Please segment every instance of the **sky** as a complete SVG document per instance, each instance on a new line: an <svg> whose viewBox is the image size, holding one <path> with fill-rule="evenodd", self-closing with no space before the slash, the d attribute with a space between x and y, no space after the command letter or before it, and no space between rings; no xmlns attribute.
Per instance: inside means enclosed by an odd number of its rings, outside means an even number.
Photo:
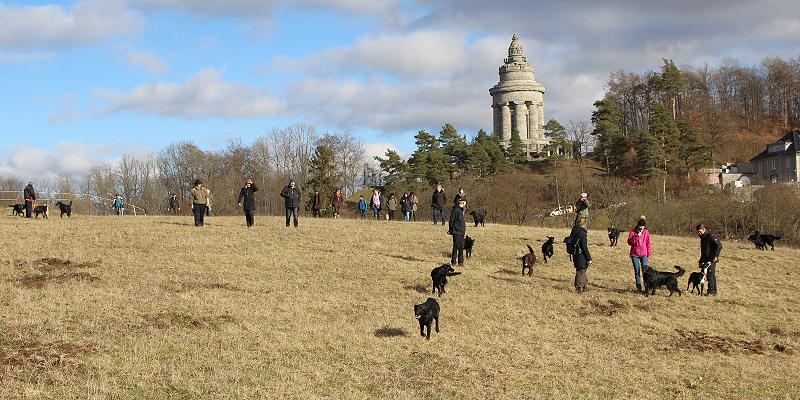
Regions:
<svg viewBox="0 0 800 400"><path fill-rule="evenodd" d="M0 174L27 178L83 174L92 166L116 160L124 154L145 157L171 143L188 140L207 150L221 150L229 138L248 143L273 129L299 123L314 124L320 132L348 130L367 144L369 153L381 154L389 147L407 156L414 149L413 136L421 128L435 133L448 122L470 138L479 128L492 129L489 88L495 83L513 33L518 33L537 81L545 86L545 119L589 120L593 102L602 97L608 74L617 69L636 72L658 69L665 57L680 65L716 65L731 57L744 64L756 64L769 55L790 59L800 58L800 9L795 0L683 0L661 1L631 0L590 1L470 0L137 0L0 1Z"/></svg>

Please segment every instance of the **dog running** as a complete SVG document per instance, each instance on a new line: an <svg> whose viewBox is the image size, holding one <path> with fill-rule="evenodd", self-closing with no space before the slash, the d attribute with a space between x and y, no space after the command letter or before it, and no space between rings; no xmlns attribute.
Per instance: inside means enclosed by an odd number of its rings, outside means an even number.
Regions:
<svg viewBox="0 0 800 400"><path fill-rule="evenodd" d="M49 213L48 212L48 206L46 205L41 205L34 207L33 212L34 214L34 218L39 218L37 217L41 214L44 218L48 218Z"/></svg>
<svg viewBox="0 0 800 400"><path fill-rule="evenodd" d="M528 269L528 277L532 276L533 268L536 261L536 253L530 245L527 245L529 253L521 257L522 269L522 275L525 275L525 270Z"/></svg>
<svg viewBox="0 0 800 400"><path fill-rule="evenodd" d="M420 335L424 337L428 340L430 340L432 322L435 322L435 329L437 333L440 331L439 326L439 320L440 306L436 299L432 298L428 298L426 302L421 304L415 304L414 307L415 318L418 320L420 329ZM427 327L427 333L426 335L424 328Z"/></svg>
<svg viewBox="0 0 800 400"><path fill-rule="evenodd" d="M772 251L774 251L774 242L782 237L778 235L765 234L761 234L759 231L755 231L754 234L749 236L748 239L749 241L753 242L758 250L766 250L766 246L770 246Z"/></svg>
<svg viewBox="0 0 800 400"><path fill-rule="evenodd" d="M608 237L610 241L610 246L614 246L618 244L618 240L620 236L620 230L616 228L610 227L608 229L607 227L608 233Z"/></svg>
<svg viewBox="0 0 800 400"><path fill-rule="evenodd" d="M485 212L479 213L481 212L471 211L470 214L473 218L475 227L481 226L485 226Z"/></svg>
<svg viewBox="0 0 800 400"><path fill-rule="evenodd" d="M69 204L64 204L63 202L59 201L56 204L60 211L60 219L61 217L62 219L65 214L70 218L71 218L72 205L72 201L69 202Z"/></svg>
<svg viewBox="0 0 800 400"><path fill-rule="evenodd" d="M446 293L445 288L446 283L447 285L447 278L453 276L462 274L459 272L455 272L455 271L450 264L445 264L433 269L430 274L432 280L433 288L432 292L434 295L438 289L438 298L444 293Z"/></svg>
<svg viewBox="0 0 800 400"><path fill-rule="evenodd" d="M692 286L690 293L692 293L696 290L698 291L697 295L702 295L704 288L706 277L707 269L710 264L705 262L701 267L699 272L692 272L689 277L686 290L689 290L689 287Z"/></svg>
<svg viewBox="0 0 800 400"><path fill-rule="evenodd" d="M471 258L471 256L475 240L469 236L466 236L464 245L465 255L467 259Z"/></svg>
<svg viewBox="0 0 800 400"><path fill-rule="evenodd" d="M677 272L671 273L658 271L648 265L645 267L643 276L645 285L645 295L654 295L657 288L661 286L666 286L669 291L669 296L676 292L681 296L681 292L678 287L677 278L681 276L685 273L685 269L676 265Z"/></svg>
<svg viewBox="0 0 800 400"><path fill-rule="evenodd" d="M7 206L11 208L12 208L12 215L26 216L25 215L25 205L23 204L14 204L12 205Z"/></svg>
<svg viewBox="0 0 800 400"><path fill-rule="evenodd" d="M554 253L554 237L551 237L547 236L548 240L543 243L541 248L543 255L544 262L547 263L548 258L552 258Z"/></svg>

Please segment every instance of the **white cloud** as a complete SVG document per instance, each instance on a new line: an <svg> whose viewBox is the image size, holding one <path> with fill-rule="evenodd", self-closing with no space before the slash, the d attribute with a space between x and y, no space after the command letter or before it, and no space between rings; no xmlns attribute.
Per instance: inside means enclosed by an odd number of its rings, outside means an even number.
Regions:
<svg viewBox="0 0 800 400"><path fill-rule="evenodd" d="M139 14L125 7L125 3L120 0L84 0L77 3L70 9L55 5L27 6L11 6L0 4L0 48L23 49L46 47L68 47L84 45L101 41L124 34L136 32L143 22Z"/></svg>
<svg viewBox="0 0 800 400"><path fill-rule="evenodd" d="M387 12L396 6L397 1L393 0L133 0L133 3L139 6L152 9L176 9L191 13L208 16L262 17L271 14L278 9L285 8L328 10L340 11L345 13L370 14Z"/></svg>
<svg viewBox="0 0 800 400"><path fill-rule="evenodd" d="M106 164L115 160L123 153L142 155L151 154L149 149L136 148L128 145L96 145L71 142L59 142L50 149L18 145L11 149L8 157L0 157L0 175L14 176L27 180L38 180L49 179L61 176L69 176L77 178L83 177L92 167Z"/></svg>
<svg viewBox="0 0 800 400"><path fill-rule="evenodd" d="M396 152L402 156L400 157L406 158L409 156L398 149L399 148L392 143L388 142L382 142L380 143L368 143L364 144L365 151L365 155L368 161L373 162L375 156L385 158L386 152L388 150L392 150Z"/></svg>
<svg viewBox="0 0 800 400"><path fill-rule="evenodd" d="M165 61L155 54L134 50L129 50L125 56L125 62L132 66L141 67L149 73L155 75L163 74L169 71L169 67Z"/></svg>
<svg viewBox="0 0 800 400"><path fill-rule="evenodd" d="M264 94L259 90L240 84L221 81L222 73L215 69L209 68L201 71L183 83L154 83L137 86L129 93L100 89L95 89L94 96L106 101L104 112L109 113L125 111L132 111L140 113L172 117L197 118L249 118L274 116L284 111L285 105L282 99Z"/></svg>
<svg viewBox="0 0 800 400"><path fill-rule="evenodd" d="M49 60L55 57L55 54L51 52L0 52L0 65L20 62L37 61Z"/></svg>

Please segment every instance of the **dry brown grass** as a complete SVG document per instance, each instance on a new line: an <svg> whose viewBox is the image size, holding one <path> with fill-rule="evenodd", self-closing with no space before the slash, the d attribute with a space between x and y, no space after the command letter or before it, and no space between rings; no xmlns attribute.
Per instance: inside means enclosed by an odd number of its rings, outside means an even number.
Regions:
<svg viewBox="0 0 800 400"><path fill-rule="evenodd" d="M284 228L281 218L257 217L255 228L246 229L242 217L212 218L204 229L193 228L188 217L80 217L69 219L27 220L4 216L0 225L0 398L110 398L121 399L232 398L474 399L587 398L674 398L687 399L798 398L800 394L800 279L795 272L800 251L781 247L774 252L755 252L748 243L726 243L718 274L720 296L712 298L689 295L668 297L662 288L654 298L635 295L626 247L609 248L603 231L590 233L595 263L589 273L591 291L579 297L571 288L574 272L560 245L550 264L537 263L533 278L521 277L519 261L527 242L537 249L546 235L562 238L567 231L495 225L467 230L477 243L463 274L452 278L441 300L441 331L428 342L419 336L411 305L430 297L430 270L444 261L451 242L444 227L427 224L302 219L300 230ZM694 270L698 239L654 236L654 265L663 270L678 264Z"/></svg>

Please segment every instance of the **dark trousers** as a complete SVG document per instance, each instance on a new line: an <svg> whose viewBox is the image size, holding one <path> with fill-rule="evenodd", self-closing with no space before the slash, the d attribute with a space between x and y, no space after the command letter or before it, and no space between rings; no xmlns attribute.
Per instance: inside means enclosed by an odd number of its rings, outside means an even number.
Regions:
<svg viewBox="0 0 800 400"><path fill-rule="evenodd" d="M254 210L244 210L244 215L245 213L247 227L250 227L254 225Z"/></svg>
<svg viewBox="0 0 800 400"><path fill-rule="evenodd" d="M195 226L204 226L204 219L206 212L207 206L204 204L193 204L193 210L194 222Z"/></svg>
<svg viewBox="0 0 800 400"><path fill-rule="evenodd" d="M298 221L299 207L286 207L286 226L288 227L290 224L290 217L293 217L293 222L295 227L298 227Z"/></svg>
<svg viewBox="0 0 800 400"><path fill-rule="evenodd" d="M453 241L453 246L451 258L451 265L464 265L464 255L465 235L452 235Z"/></svg>
<svg viewBox="0 0 800 400"><path fill-rule="evenodd" d="M706 273L707 287L707 294L712 295L717 295L716 277L715 272L717 262L711 262L708 268Z"/></svg>
<svg viewBox="0 0 800 400"><path fill-rule="evenodd" d="M394 210L388 210L389 220L394 220L396 219L395 215L396 211Z"/></svg>
<svg viewBox="0 0 800 400"><path fill-rule="evenodd" d="M32 218L32 208L33 210L32 202L26 199L25 204L26 218Z"/></svg>

